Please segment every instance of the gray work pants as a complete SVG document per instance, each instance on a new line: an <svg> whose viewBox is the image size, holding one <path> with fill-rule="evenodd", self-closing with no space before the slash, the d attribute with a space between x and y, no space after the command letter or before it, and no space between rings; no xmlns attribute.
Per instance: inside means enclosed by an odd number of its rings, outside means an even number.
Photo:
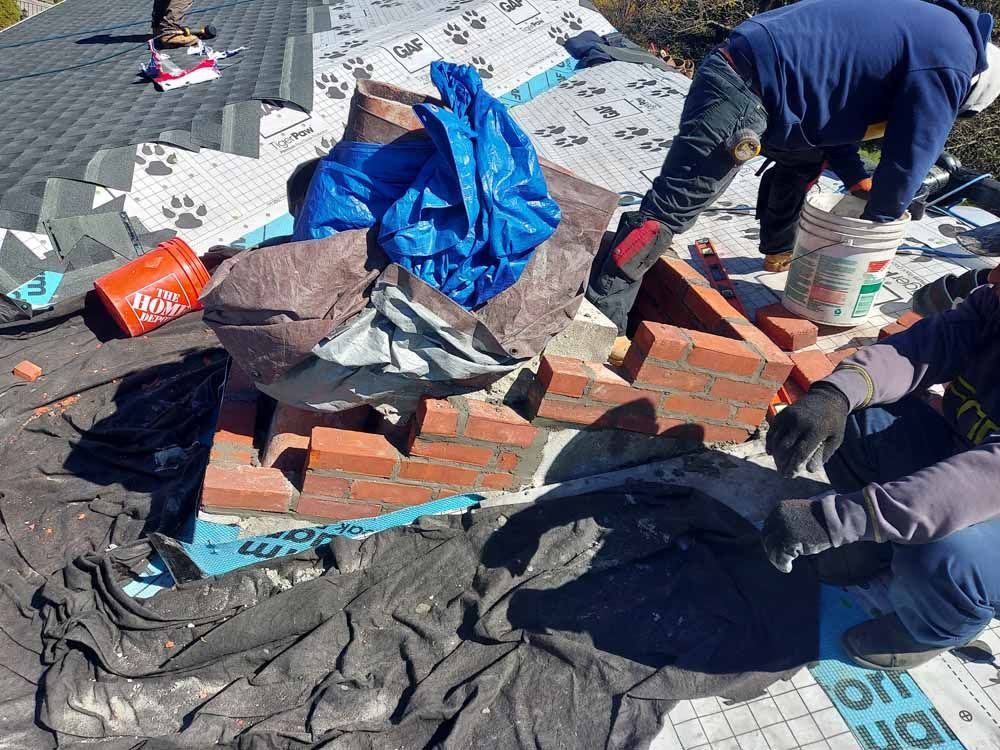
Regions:
<svg viewBox="0 0 1000 750"><path fill-rule="evenodd" d="M184 19L185 15L192 5L192 0L154 0L152 14L152 30L155 37L170 32L180 32L185 26Z"/></svg>
<svg viewBox="0 0 1000 750"><path fill-rule="evenodd" d="M684 232L692 226L702 211L718 199L734 179L741 165L734 160L728 141L738 131L749 129L762 136L767 126L767 113L760 99L719 53L712 53L704 60L696 73L685 101L678 132L673 141L659 174L641 204L641 213L658 220L673 234ZM605 248L596 260L587 294L588 298L623 331L628 314L636 299L641 283L625 277L610 258L610 248Z"/></svg>

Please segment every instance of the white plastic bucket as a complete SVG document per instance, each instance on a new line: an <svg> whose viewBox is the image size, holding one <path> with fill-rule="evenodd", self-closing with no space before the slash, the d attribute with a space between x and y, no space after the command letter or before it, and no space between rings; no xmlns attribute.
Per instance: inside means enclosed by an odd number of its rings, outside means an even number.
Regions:
<svg viewBox="0 0 1000 750"><path fill-rule="evenodd" d="M815 193L808 196L800 218L798 231L782 302L785 308L816 323L850 328L867 320L909 222L909 214L894 222L878 223L859 219L866 202L852 196L835 193Z"/></svg>

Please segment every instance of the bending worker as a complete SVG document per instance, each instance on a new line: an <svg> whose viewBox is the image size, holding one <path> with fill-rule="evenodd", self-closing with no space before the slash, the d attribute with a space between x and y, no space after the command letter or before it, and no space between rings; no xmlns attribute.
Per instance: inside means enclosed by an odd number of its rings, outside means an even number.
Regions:
<svg viewBox="0 0 1000 750"><path fill-rule="evenodd" d="M1000 94L1000 50L989 43L993 17L962 6L955 0L895 0L891 3L867 0L807 0L753 17L733 30L726 44L705 58L693 79L673 142L658 175L637 212L623 214L611 247L596 260L586 296L614 322L622 335L642 277L660 255L668 252L674 235L690 228L701 212L723 194L744 161L756 155L758 144L775 165L762 179L758 204L765 269L775 271L787 268L798 214L808 188L827 161L848 188L869 200L864 219L889 222L901 217L942 150L956 117L980 113ZM870 183L855 144L884 133L881 160ZM612 354L612 362L622 357L628 341L621 337Z"/></svg>
<svg viewBox="0 0 1000 750"><path fill-rule="evenodd" d="M764 545L773 564L788 572L799 556L814 555L820 576L832 572L844 583L860 583L885 569L891 559L890 597L896 612L855 626L844 635L844 646L855 661L869 668L908 669L974 639L1000 611L1000 369L1000 287L987 285L974 290L957 308L921 320L906 331L857 352L794 404L778 414L766 439L781 474L792 476L805 465L815 469L822 461L834 490L813 498L784 500L764 523ZM913 393L948 382L941 414ZM1000 282L1000 269L988 276L993 284Z"/></svg>
<svg viewBox="0 0 1000 750"><path fill-rule="evenodd" d="M190 10L193 0L154 0L152 14L152 31L157 47L162 49L194 46L199 42L198 37L190 33L184 24L185 14Z"/></svg>

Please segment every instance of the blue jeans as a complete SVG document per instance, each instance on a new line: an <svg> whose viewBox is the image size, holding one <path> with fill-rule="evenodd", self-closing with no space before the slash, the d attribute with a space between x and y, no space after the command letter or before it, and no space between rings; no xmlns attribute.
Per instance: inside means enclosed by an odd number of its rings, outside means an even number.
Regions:
<svg viewBox="0 0 1000 750"><path fill-rule="evenodd" d="M912 636L921 643L948 646L963 644L978 634L998 612L1000 605L1000 518L972 526L935 542L919 545L893 544L892 580L890 584L890 598L899 617ZM849 416L844 444L826 465L828 477L838 492L854 492L870 482L886 483L901 478L963 451L964 446L943 418L923 402L908 397L896 404L865 409Z"/></svg>

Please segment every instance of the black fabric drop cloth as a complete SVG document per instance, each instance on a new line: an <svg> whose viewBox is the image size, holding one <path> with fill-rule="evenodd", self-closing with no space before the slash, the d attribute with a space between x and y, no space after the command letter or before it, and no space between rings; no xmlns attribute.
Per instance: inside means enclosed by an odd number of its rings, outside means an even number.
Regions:
<svg viewBox="0 0 1000 750"><path fill-rule="evenodd" d="M54 310L0 325L0 611L0 749L39 750L55 747L55 737L36 721L37 686L43 672L39 587L79 555L101 553L111 545L129 545L146 532L160 529L170 535L194 513L227 358L198 313L189 315L140 338L125 339L92 295L58 305ZM44 370L41 379L29 384L10 375L14 366L26 358Z"/></svg>
<svg viewBox="0 0 1000 750"><path fill-rule="evenodd" d="M791 576L776 572L764 558L756 529L722 504L686 488L641 484L590 496L433 517L359 541L344 539L293 558L273 560L133 602L119 588L145 543L84 555L48 581L40 595L45 622L43 644L48 669L42 684L39 720L56 731L62 747L142 750L224 747L236 750L458 748L644 748L657 735L668 709L679 699L718 696L749 700L816 657L818 585L802 565Z"/></svg>

